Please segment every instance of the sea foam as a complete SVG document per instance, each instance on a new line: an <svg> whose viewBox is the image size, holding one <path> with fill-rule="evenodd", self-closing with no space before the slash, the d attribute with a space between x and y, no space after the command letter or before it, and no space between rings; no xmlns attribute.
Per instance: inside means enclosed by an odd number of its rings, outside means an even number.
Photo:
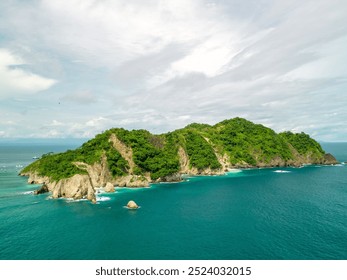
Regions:
<svg viewBox="0 0 347 280"><path fill-rule="evenodd" d="M239 173L243 171L239 169L230 168L229 170L228 168L228 173Z"/></svg>
<svg viewBox="0 0 347 280"><path fill-rule="evenodd" d="M112 199L109 197L103 196L99 196L101 197L97 197L96 200L97 202L108 201Z"/></svg>
<svg viewBox="0 0 347 280"><path fill-rule="evenodd" d="M35 192L33 191L27 191L22 193L24 195L34 194L33 193Z"/></svg>

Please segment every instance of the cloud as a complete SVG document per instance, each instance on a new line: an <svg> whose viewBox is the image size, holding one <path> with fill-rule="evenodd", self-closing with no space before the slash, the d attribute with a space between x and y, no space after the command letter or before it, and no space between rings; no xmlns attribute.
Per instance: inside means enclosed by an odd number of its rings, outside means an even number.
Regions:
<svg viewBox="0 0 347 280"><path fill-rule="evenodd" d="M35 93L41 91L46 90L57 82L54 80L45 78L18 67L26 63L22 59L14 55L9 51L5 49L0 49L0 98L14 97L20 95Z"/></svg>
<svg viewBox="0 0 347 280"><path fill-rule="evenodd" d="M204 42L200 44L192 50L190 54L173 63L171 66L173 70L179 73L184 73L199 72L204 74L208 76L214 76L224 69L223 68L227 63L227 61L235 54L232 52L237 52L230 45L231 38L226 34L221 34L212 36Z"/></svg>
<svg viewBox="0 0 347 280"><path fill-rule="evenodd" d="M97 102L97 98L89 91L79 91L81 92L76 92L72 94L63 96L61 99L63 101L70 102L82 105L88 105Z"/></svg>
<svg viewBox="0 0 347 280"><path fill-rule="evenodd" d="M0 30L4 44L9 50L0 63L0 85L17 95L45 90L49 93L46 99L41 98L31 102L49 111L47 123L51 125L54 120L64 125L52 127L52 134L82 136L91 135L112 126L124 126L128 128L146 128L156 132L168 131L185 125L190 122L202 122L213 123L228 118L239 116L267 125L278 131L287 130L302 130L315 135L320 139L347 139L347 132L342 120L347 118L346 106L347 74L346 62L347 24L347 6L344 0L318 1L224 0L215 1L193 0L162 1L158 0L130 1L123 0L117 1L72 0L63 2L58 0L34 1L24 5L19 1L3 1L10 4L0 7ZM40 124L43 118L31 112L28 121ZM46 74L60 81L58 85L51 87L54 80L45 78L31 72ZM23 110L25 103L24 97L23 105L9 104L9 110ZM64 103L65 111L52 106L59 101ZM17 77L10 87L11 77ZM19 54L21 58L15 57L13 53ZM24 60L31 65L24 65Z"/></svg>
<svg viewBox="0 0 347 280"><path fill-rule="evenodd" d="M57 0L39 1L37 5L13 5L13 9L7 8L6 20L15 27L17 34L22 36L24 40L29 40L34 31L41 44L48 46L56 51L74 55L75 59L92 62L97 58L99 63L105 65L119 65L123 62L144 54L155 53L171 42L186 42L196 38L198 33L204 32L207 37L211 32L211 24L217 23L208 21L205 17L211 17L208 10L201 6L201 1L186 1L182 0L172 1L152 1L148 0L132 2L124 0L118 1L72 0L65 3ZM18 15L12 18L14 12Z"/></svg>
<svg viewBox="0 0 347 280"><path fill-rule="evenodd" d="M160 75L167 70L168 65L178 60L187 53L187 49L190 45L180 44L168 44L159 51L155 53L146 54L125 62L115 69L113 74L115 82L120 86L126 89L126 90L133 89L135 83L138 85L137 89L147 87L152 87L153 85L161 82ZM155 76L156 81L152 80Z"/></svg>

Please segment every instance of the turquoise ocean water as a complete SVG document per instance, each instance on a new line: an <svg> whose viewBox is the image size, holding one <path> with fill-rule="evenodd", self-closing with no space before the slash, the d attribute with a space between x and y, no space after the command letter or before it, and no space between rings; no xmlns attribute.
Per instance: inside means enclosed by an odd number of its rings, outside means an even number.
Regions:
<svg viewBox="0 0 347 280"><path fill-rule="evenodd" d="M118 189L114 194L100 194L96 206L87 201L74 202L62 199L55 200L49 199L49 194L36 196L30 194L38 186L26 184L26 178L17 176L19 169L32 161L32 157L51 151L57 152L76 147L76 145L48 144L35 145L1 143L0 148L0 259L186 259L347 259L347 165L327 166L309 166L301 168L293 168L245 170L223 176L201 177L192 177L181 183L158 184L142 189ZM325 143L323 148L334 155L341 161L347 161L347 143ZM128 210L123 207L130 200L134 200L142 207L137 210Z"/></svg>

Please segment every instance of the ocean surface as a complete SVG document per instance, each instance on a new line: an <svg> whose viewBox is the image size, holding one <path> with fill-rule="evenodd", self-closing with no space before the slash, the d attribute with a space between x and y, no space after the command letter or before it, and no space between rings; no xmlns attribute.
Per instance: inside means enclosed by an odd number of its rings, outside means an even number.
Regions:
<svg viewBox="0 0 347 280"><path fill-rule="evenodd" d="M276 168L245 170L238 172L231 172L224 176L187 177L183 183L155 184L149 188L137 189L117 189L116 193L110 194L102 193L98 195L98 202L94 205L87 201L74 201L63 199L52 200L48 194L35 196L31 193L38 185L28 185L25 178L17 175L21 168L33 161L33 157L52 151L57 152L75 148L78 144L34 144L16 143L12 144L0 143L0 259L32 259L66 259L128 259L132 260L145 259L183 260L192 259L265 259L269 260L286 259L347 259L347 163L334 166L306 166L302 168ZM347 161L347 143L324 143L322 148L336 156L339 161ZM123 207L130 200L134 200L142 207L137 210L129 210Z"/></svg>

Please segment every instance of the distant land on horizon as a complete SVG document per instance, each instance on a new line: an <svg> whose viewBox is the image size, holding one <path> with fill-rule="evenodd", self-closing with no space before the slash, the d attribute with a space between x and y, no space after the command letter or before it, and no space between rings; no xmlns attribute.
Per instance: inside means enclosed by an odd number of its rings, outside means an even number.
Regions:
<svg viewBox="0 0 347 280"><path fill-rule="evenodd" d="M90 138L0 138L0 144L4 144L9 145L13 144L24 145L30 144L37 145L43 144L48 145L64 144L71 145L81 145L89 139Z"/></svg>

